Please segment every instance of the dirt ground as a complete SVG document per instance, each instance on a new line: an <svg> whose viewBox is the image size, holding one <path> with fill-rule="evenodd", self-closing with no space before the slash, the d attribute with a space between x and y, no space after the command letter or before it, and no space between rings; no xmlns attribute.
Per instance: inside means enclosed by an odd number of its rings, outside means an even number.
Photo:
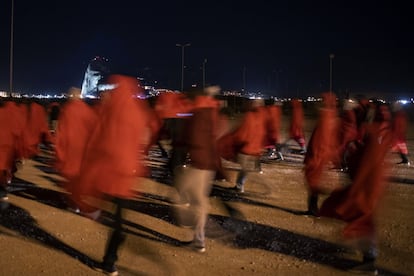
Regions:
<svg viewBox="0 0 414 276"><path fill-rule="evenodd" d="M127 240L121 249L117 264L120 275L339 275L351 275L347 269L362 260L359 253L345 250L346 246L340 235L343 226L341 222L328 219L319 219L303 216L306 206L306 190L303 182L301 158L277 162L263 163L263 173L252 173L246 185L246 193L240 194L229 190L238 168L237 164L224 162L230 182L216 182L210 197L211 208L206 230L206 253L197 253L179 245L179 241L191 240L192 231L175 225L173 208L169 201L176 192L163 175L158 179L137 179L137 194L126 213ZM9 206L0 212L0 275L103 275L91 269L90 265L102 259L111 220L110 214L103 210L100 220L96 222L67 210L62 198L65 192L59 185L61 179L48 165L48 156L44 155L33 160L27 160L23 169L18 172L16 181L10 186ZM377 217L379 233L379 255L377 266L381 275L414 275L414 167L395 165L392 170L388 191ZM414 134L409 134L409 150L414 153ZM331 177L337 181L346 181L341 173L332 173ZM104 210L111 211L111 205L106 203ZM309 122L307 132L313 127ZM394 162L399 158L393 155Z"/></svg>

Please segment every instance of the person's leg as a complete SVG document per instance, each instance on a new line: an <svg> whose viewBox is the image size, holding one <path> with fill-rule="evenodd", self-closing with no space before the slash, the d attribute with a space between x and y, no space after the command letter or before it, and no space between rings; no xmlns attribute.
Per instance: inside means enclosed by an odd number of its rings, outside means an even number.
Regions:
<svg viewBox="0 0 414 276"><path fill-rule="evenodd" d="M407 142L399 142L397 145L398 151L400 155L401 159L401 161L397 164L406 164L410 165L410 163L408 159L408 149L406 143Z"/></svg>
<svg viewBox="0 0 414 276"><path fill-rule="evenodd" d="M281 153L282 145L280 143L276 143L275 146L277 158L281 160L285 160L284 159L282 152Z"/></svg>
<svg viewBox="0 0 414 276"><path fill-rule="evenodd" d="M316 193L310 193L308 196L308 207L307 214L314 216L318 216L319 211L318 206L318 194Z"/></svg>
<svg viewBox="0 0 414 276"><path fill-rule="evenodd" d="M244 185L247 179L248 173L242 169L241 169L238 174L236 180L236 189L241 192L244 192Z"/></svg>
<svg viewBox="0 0 414 276"><path fill-rule="evenodd" d="M8 196L7 187L9 179L9 174L7 170L1 170L0 173L0 200L8 200Z"/></svg>
<svg viewBox="0 0 414 276"><path fill-rule="evenodd" d="M193 169L194 182L190 193L190 207L193 213L195 221L194 226L194 237L193 242L197 249L201 252L205 250L205 227L207 220L208 216L209 202L209 196L214 175L214 171Z"/></svg>
<svg viewBox="0 0 414 276"><path fill-rule="evenodd" d="M186 226L190 226L193 230L194 234L193 239L190 243L186 243L190 248L200 252L205 252L205 225L208 217L209 199L209 195L211 191L212 183L215 171L203 170L197 169L189 165L185 170L181 185L180 192L183 195L188 199L189 205L179 210L178 213L180 220L186 222Z"/></svg>
<svg viewBox="0 0 414 276"><path fill-rule="evenodd" d="M402 160L398 163L401 164L409 164L409 161L407 155L408 154L400 153L400 156Z"/></svg>
<svg viewBox="0 0 414 276"><path fill-rule="evenodd" d="M354 273L368 273L372 275L377 275L378 271L375 265L375 262L378 256L378 252L375 240L367 238L362 238L356 241L356 249L362 252L363 256L362 263L359 264L351 268L350 271Z"/></svg>
<svg viewBox="0 0 414 276"><path fill-rule="evenodd" d="M238 173L236 180L236 184L235 189L240 192L244 193L244 185L247 179L248 173L250 171L254 171L261 172L260 159L259 157L250 155L243 154L239 153L237 159L238 157L238 163L240 164L241 168L241 169Z"/></svg>
<svg viewBox="0 0 414 276"><path fill-rule="evenodd" d="M103 260L103 269L108 272L116 271L115 264L118 258L117 252L119 248L125 239L125 235L122 228L122 212L125 207L127 201L119 198L114 198L114 202L116 205L116 210L114 216L114 222L113 231L107 244L106 251Z"/></svg>

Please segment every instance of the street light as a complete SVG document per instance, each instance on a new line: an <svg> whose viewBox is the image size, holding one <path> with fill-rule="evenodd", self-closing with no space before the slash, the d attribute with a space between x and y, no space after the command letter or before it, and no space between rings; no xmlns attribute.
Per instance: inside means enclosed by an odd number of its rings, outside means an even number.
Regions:
<svg viewBox="0 0 414 276"><path fill-rule="evenodd" d="M332 89L332 61L334 57L334 54L330 54L329 56L330 60L330 82L329 91L332 92L333 92Z"/></svg>
<svg viewBox="0 0 414 276"><path fill-rule="evenodd" d="M10 70L9 90L9 94L10 98L12 96L13 88L13 49L14 23L14 0L12 0L11 7L11 13L10 40L10 66L9 70Z"/></svg>
<svg viewBox="0 0 414 276"><path fill-rule="evenodd" d="M242 76L243 80L243 86L242 91L245 92L246 90L246 66L243 66Z"/></svg>
<svg viewBox="0 0 414 276"><path fill-rule="evenodd" d="M205 67L206 62L207 64L207 59L205 58L202 65L204 66L202 66L203 76L203 90L205 87L206 82Z"/></svg>
<svg viewBox="0 0 414 276"><path fill-rule="evenodd" d="M181 93L184 89L184 51L185 47L191 46L191 44L189 43L185 44L176 44L177 47L181 47L182 57L181 74Z"/></svg>

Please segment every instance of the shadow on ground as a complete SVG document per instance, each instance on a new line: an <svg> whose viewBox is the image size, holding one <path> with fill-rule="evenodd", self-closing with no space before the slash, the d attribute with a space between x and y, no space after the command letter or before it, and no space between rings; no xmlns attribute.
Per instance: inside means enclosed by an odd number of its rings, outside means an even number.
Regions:
<svg viewBox="0 0 414 276"><path fill-rule="evenodd" d="M346 253L346 249L338 245L322 240L291 232L283 229L246 221L241 213L228 206L229 216L210 215L206 229L207 237L217 238L223 242L239 248L255 248L291 256L303 260L329 266L341 270L347 270L361 263L343 257L343 253ZM27 211L10 204L8 208L0 212L0 224L7 228L18 232L25 237L29 237L61 251L89 266L97 264L94 260L59 240L37 226L36 222ZM149 215L175 225L174 212L172 206L168 202L167 198L149 194L141 194L139 198L129 201L128 208L134 211ZM11 187L12 194L43 203L56 208L66 209L66 205L63 199L64 193L38 187L32 183L17 179ZM181 241L131 221L125 220L126 232L147 239L165 243L175 246L180 246ZM229 201L235 201L262 206L276 208L293 214L300 215L302 211L292 210L251 200L228 189L214 188L212 195L221 198L224 205ZM113 215L107 212L103 212L98 222L111 227L113 221ZM380 275L403 275L394 272L379 268Z"/></svg>
<svg viewBox="0 0 414 276"><path fill-rule="evenodd" d="M61 241L49 233L38 227L36 220L25 210L12 204L9 204L8 208L0 212L0 224L5 227L9 229L17 232L24 237L30 238L55 249L59 250L90 267L96 266L97 262L81 252L66 244Z"/></svg>

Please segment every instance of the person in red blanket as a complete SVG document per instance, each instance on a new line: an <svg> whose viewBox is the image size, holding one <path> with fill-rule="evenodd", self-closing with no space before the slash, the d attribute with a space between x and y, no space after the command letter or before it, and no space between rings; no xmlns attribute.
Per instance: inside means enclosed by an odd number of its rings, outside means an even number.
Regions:
<svg viewBox="0 0 414 276"><path fill-rule="evenodd" d="M401 160L398 164L403 164L410 165L410 162L408 158L408 150L406 141L406 137L408 125L408 117L405 110L400 102L395 102L392 106L392 128L394 136L392 147L392 151L400 154Z"/></svg>
<svg viewBox="0 0 414 276"><path fill-rule="evenodd" d="M78 180L83 155L91 133L97 123L98 117L97 113L86 102L81 99L81 89L72 86L67 92L69 99L62 107L59 114L57 128L55 134L55 158L54 167L67 181L63 186L72 194L72 187ZM69 202L69 207L77 211L78 209L74 202Z"/></svg>
<svg viewBox="0 0 414 276"><path fill-rule="evenodd" d="M344 221L346 224L343 230L343 237L357 249L363 253L363 263L352 269L366 271L376 271L374 263L378 254L376 245L377 241L377 237L375 221L375 216L382 199L386 191L387 178L389 165L386 161L386 157L389 153L392 140L391 125L391 115L388 106L380 103L378 103L375 108L372 121L363 123L361 126L364 135L361 140L357 145L355 152L349 158L349 175L352 183L345 188L334 191L323 203L320 209L319 216L335 218Z"/></svg>
<svg viewBox="0 0 414 276"><path fill-rule="evenodd" d="M244 192L244 188L249 172L256 172L261 171L260 162L260 158L263 153L265 147L267 135L267 123L268 115L262 99L256 99L249 102L250 105L248 111L245 113L241 123L235 130L221 137L218 142L218 146L220 154L224 159L233 160L240 164L241 168L237 175L235 189L239 192Z"/></svg>
<svg viewBox="0 0 414 276"><path fill-rule="evenodd" d="M292 99L291 101L292 111L290 124L289 131L289 138L294 140L298 143L301 148L301 153L305 153L306 151L306 142L304 132L304 115L302 102L298 99Z"/></svg>
<svg viewBox="0 0 414 276"><path fill-rule="evenodd" d="M267 106L268 114L268 139L267 143L269 146L268 159L278 159L283 160L284 158L280 151L281 139L281 135L280 131L281 127L282 112L281 103L277 102L273 104Z"/></svg>
<svg viewBox="0 0 414 276"><path fill-rule="evenodd" d="M49 127L49 128L52 134L53 133L56 131L58 122L59 113L61 108L61 104L58 102L54 102L56 101L49 103L47 107L47 111Z"/></svg>
<svg viewBox="0 0 414 276"><path fill-rule="evenodd" d="M40 153L40 144L50 145L54 144L54 138L49 130L47 113L45 108L40 104L34 101L29 103L28 110L28 118L26 126L24 135L25 149L25 158L32 158Z"/></svg>
<svg viewBox="0 0 414 276"><path fill-rule="evenodd" d="M305 155L304 164L304 171L305 181L308 188L308 207L307 214L317 216L318 212L318 197L319 193L324 193L323 189L322 176L325 170L329 169L329 166L333 166L338 157L337 155L338 141L337 137L339 121L336 104L337 104L335 93L327 92L322 94L322 106L319 111L319 117L308 144L308 149Z"/></svg>
<svg viewBox="0 0 414 276"><path fill-rule="evenodd" d="M18 110L13 102L0 99L0 123L1 127L0 136L0 202L3 208L3 203L8 200L8 196L7 187L11 181L16 159L20 157L18 143L22 130L19 118Z"/></svg>
<svg viewBox="0 0 414 276"><path fill-rule="evenodd" d="M215 86L209 86L202 90L191 91L193 100L192 116L188 120L186 128L187 146L190 159L189 163L186 167L181 169L181 176L177 177L176 186L180 196L180 202L186 202L188 203L186 208L179 207L177 212L182 221L186 221L189 226L193 229L193 239L189 244L190 247L198 252L205 252L205 226L207 221L209 204L209 196L215 174L218 168L217 159L217 145L216 140L218 132L219 108L219 102L213 97L219 92L220 88Z"/></svg>
<svg viewBox="0 0 414 276"><path fill-rule="evenodd" d="M338 135L339 135L338 156L338 161L336 165L337 168L341 168L343 170L347 170L346 160L348 151L358 139L358 135L357 120L355 109L358 105L356 101L351 99L345 99L343 103L343 108L340 118L340 125Z"/></svg>
<svg viewBox="0 0 414 276"><path fill-rule="evenodd" d="M162 127L160 135L164 135L171 140L171 150L169 156L160 144L159 145L164 157L169 157L168 164L169 173L174 177L174 170L178 167L184 165L187 161L187 151L185 144L186 137L184 135L184 129L188 119L191 114L192 104L190 100L185 93L175 92L163 92L157 97L154 108L157 115L162 121Z"/></svg>
<svg viewBox="0 0 414 276"><path fill-rule="evenodd" d="M138 176L142 176L146 172L143 161L143 153L148 145L143 143L148 135L147 121L149 117L147 110L139 108L136 98L143 91L136 78L118 74L114 74L107 77L105 81L112 89L107 91L100 108L101 112L96 125L92 132L84 153L80 170L79 180L76 186L72 188L75 200L82 200L77 206L85 207L98 209L98 207L89 202L89 198L96 198L103 200L112 201L115 205L114 221L113 230L109 237L102 263L96 266L96 269L115 276L117 272L115 264L118 258L118 250L125 239L122 226L124 210L130 198L135 195L134 187L139 181Z"/></svg>
<svg viewBox="0 0 414 276"><path fill-rule="evenodd" d="M24 133L26 125L27 119L27 109L25 104L20 103L18 99L10 99L4 103L7 110L12 114L13 118L13 123L15 124L14 129L15 133L14 135L15 153L13 159L13 166L11 172L10 178L7 182L12 182L14 175L18 169L22 168L25 162L24 157L25 159L25 152Z"/></svg>

